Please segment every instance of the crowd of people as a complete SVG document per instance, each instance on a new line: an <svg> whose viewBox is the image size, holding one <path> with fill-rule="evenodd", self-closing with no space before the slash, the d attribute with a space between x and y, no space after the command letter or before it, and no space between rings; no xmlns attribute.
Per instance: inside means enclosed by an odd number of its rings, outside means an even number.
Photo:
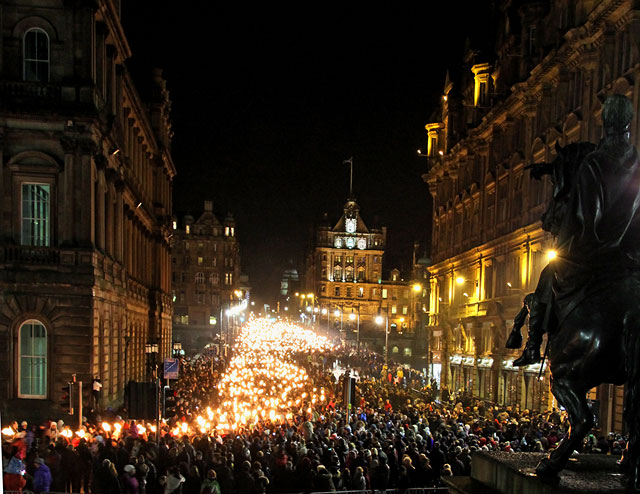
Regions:
<svg viewBox="0 0 640 494"><path fill-rule="evenodd" d="M64 434L65 424L59 420L40 425L13 422L3 435L4 486L6 491L77 492L104 494L167 494L172 493L237 494L280 493L399 489L442 486L441 477L451 475L469 475L473 450L545 452L555 447L567 431L566 418L556 410L543 413L491 405L464 395L448 404L433 399L438 396L436 383L428 381L420 372L394 365L387 368L381 358L374 353L340 350L330 354L298 355L296 360L309 374L309 387L326 389L326 400L321 403L302 402L286 420L274 421L266 418L249 427L204 433L192 424L205 408L220 399L215 388L226 361L213 355L183 360L180 379L174 387L177 416L164 424L156 442L152 424L141 424L127 418L125 409L105 412L86 421L81 431ZM588 436L584 452L620 454L626 444L621 436L598 437ZM344 374L359 376L352 405L344 407L341 368Z"/></svg>

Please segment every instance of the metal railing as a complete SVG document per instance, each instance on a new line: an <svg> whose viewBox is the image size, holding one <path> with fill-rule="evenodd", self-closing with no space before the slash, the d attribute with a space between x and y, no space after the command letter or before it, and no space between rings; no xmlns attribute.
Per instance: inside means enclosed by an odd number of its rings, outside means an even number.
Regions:
<svg viewBox="0 0 640 494"><path fill-rule="evenodd" d="M399 489L373 490L350 490L344 491L340 490L334 491L314 491L309 494L445 494L449 493L449 489L446 487L413 487L415 488L410 488L403 491ZM294 494L303 494L302 492Z"/></svg>

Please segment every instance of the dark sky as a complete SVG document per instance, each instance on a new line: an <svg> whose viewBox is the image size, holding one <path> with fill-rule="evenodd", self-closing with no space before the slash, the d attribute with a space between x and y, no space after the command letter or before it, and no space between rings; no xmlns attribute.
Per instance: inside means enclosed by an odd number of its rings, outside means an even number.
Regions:
<svg viewBox="0 0 640 494"><path fill-rule="evenodd" d="M275 296L282 270L288 261L302 262L311 226L327 211L332 222L337 221L349 192L349 168L341 162L354 156L354 191L365 223L388 227L388 245L385 257L385 277L391 267L409 268L413 241L426 242L430 234L431 199L420 175L426 171L426 161L416 155L416 149L426 145L426 125L441 93L446 67L459 63L466 36L482 36L482 18L487 15L487 2L415 2L416 6L362 4L355 6L306 3L290 9L273 2L259 6L236 2L162 2L155 0L125 0L121 16L134 55L130 62L137 71L154 65L164 69L173 104L173 156L178 172L174 189L174 211L200 213L204 199L212 199L217 213L232 212L236 218L243 268L259 297Z"/></svg>

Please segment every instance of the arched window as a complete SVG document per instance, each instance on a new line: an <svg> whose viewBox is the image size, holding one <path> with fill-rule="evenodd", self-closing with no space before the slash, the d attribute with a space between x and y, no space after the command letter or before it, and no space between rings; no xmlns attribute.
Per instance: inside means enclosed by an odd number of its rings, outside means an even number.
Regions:
<svg viewBox="0 0 640 494"><path fill-rule="evenodd" d="M204 273L200 272L197 272L195 276L195 283L200 284L204 283L205 278L204 277Z"/></svg>
<svg viewBox="0 0 640 494"><path fill-rule="evenodd" d="M49 38L47 34L44 30L38 28L28 29L24 36L23 43L23 77L25 81L49 82L49 67L50 63L49 44Z"/></svg>
<svg viewBox="0 0 640 494"><path fill-rule="evenodd" d="M392 354L398 354L399 352L399 347L397 346L393 346L392 349Z"/></svg>
<svg viewBox="0 0 640 494"><path fill-rule="evenodd" d="M213 285L217 285L219 282L219 274L217 273L213 273L209 275L209 284Z"/></svg>
<svg viewBox="0 0 640 494"><path fill-rule="evenodd" d="M45 327L40 321L34 320L27 320L20 326L19 333L19 397L41 398L45 398L47 394L47 332Z"/></svg>

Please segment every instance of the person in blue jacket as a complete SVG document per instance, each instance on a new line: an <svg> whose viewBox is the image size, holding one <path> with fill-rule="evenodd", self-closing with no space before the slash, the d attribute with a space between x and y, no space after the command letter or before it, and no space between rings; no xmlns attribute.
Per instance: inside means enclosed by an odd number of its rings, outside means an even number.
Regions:
<svg viewBox="0 0 640 494"><path fill-rule="evenodd" d="M45 494L49 492L52 481L51 473L49 467L45 464L44 459L40 458L35 458L35 465L36 469L34 474L33 483L33 487L35 494Z"/></svg>

